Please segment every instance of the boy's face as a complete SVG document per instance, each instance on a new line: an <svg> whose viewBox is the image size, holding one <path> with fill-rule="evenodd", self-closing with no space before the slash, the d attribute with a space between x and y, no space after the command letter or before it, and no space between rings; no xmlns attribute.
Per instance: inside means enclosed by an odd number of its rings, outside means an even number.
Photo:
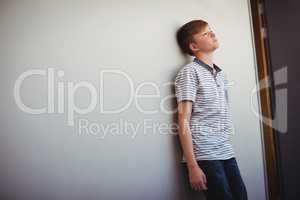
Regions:
<svg viewBox="0 0 300 200"><path fill-rule="evenodd" d="M203 30L193 36L194 40L194 42L190 43L190 47L192 51L196 53L196 52L200 51L206 53L210 53L212 52L219 47L219 44L217 39L214 33L210 28L208 24Z"/></svg>

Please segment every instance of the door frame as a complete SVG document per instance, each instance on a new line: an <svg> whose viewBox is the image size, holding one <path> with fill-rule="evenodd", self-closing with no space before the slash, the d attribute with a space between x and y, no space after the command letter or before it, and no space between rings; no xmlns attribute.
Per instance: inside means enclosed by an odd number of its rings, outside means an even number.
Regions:
<svg viewBox="0 0 300 200"><path fill-rule="evenodd" d="M260 101L261 111L261 115L269 119L273 119L275 97L274 99L274 85L267 83L268 79L265 77L269 77L270 82L273 83L273 79L270 61L269 52L269 46L267 34L267 30L265 18L264 0L250 0L251 17L252 23L254 44L255 48L256 59L259 84L258 86L269 85L269 87L259 90ZM262 137L264 149L264 158L266 174L266 188L267 198L270 200L280 200L281 191L280 188L278 160L278 156L276 138L276 133L274 129L272 123L271 126L264 123L262 123L263 135Z"/></svg>

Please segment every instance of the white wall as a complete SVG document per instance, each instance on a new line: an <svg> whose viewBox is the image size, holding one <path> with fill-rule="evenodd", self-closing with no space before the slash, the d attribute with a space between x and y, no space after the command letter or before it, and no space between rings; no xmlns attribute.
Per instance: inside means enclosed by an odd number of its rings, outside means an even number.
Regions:
<svg viewBox="0 0 300 200"><path fill-rule="evenodd" d="M174 93L172 86L163 84L173 81L175 74L183 64L187 62L179 52L175 39L175 32L178 27L189 20L201 18L209 22L219 38L222 47L216 52L216 61L227 73L230 80L235 81L230 91L230 97L236 131L234 143L240 168L247 187L250 199L261 200L265 199L265 189L260 124L251 109L250 102L251 91L256 83L255 66L247 0L215 1L204 0L124 1L41 1L0 1L0 4L1 98L1 124L0 153L1 159L0 176L2 183L1 196L11 199L131 199L160 199L164 200L185 199L180 180L181 170L179 163L181 158L177 136L173 134L160 134L157 129L149 129L144 125L171 124L177 116L160 110L160 102L167 111L176 108L174 96L164 101L165 97ZM14 99L14 87L17 79L23 72L33 69L41 70L47 74L47 68L54 68L54 113L29 114L21 110ZM47 98L47 76L34 75L24 81L21 88L21 99L26 105L36 108L44 107L53 100ZM150 114L142 113L133 101L122 113L110 114L100 112L100 105L104 103L105 109L116 109L128 102L131 90L128 80L120 75L112 74L104 77L104 87L100 82L100 72L107 69L120 70L129 76L135 92L144 81L155 83L156 87L148 85L141 88L140 94L158 94L158 97L147 98L143 99L133 96L143 109L158 111ZM86 88L80 88L74 96L75 104L82 108L87 107L92 99L96 99L96 106L87 114L75 114L74 122L71 120L70 105L67 83L77 84L81 81L86 81L89 86L96 89L96 93L92 98ZM64 111L58 114L58 97L57 92L58 82L64 85ZM120 119L139 127L136 132L129 130L127 135ZM107 126L111 132L92 132L98 126ZM85 122L89 123L90 132L78 126ZM59 70L65 71L63 77L56 76ZM255 107L259 103L254 95ZM117 125L123 127L114 129Z"/></svg>

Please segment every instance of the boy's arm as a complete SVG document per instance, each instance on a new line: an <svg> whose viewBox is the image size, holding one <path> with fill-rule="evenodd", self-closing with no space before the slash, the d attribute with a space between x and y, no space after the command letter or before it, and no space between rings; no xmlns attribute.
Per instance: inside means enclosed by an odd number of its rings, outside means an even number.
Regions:
<svg viewBox="0 0 300 200"><path fill-rule="evenodd" d="M190 183L193 189L198 190L207 190L207 183L205 174L199 166L196 159L194 154L193 147L192 136L189 124L191 114L192 110L192 106L193 102L191 101L182 101L178 103L178 116L179 130L179 134L180 140L184 155L186 159L189 173L189 177Z"/></svg>
<svg viewBox="0 0 300 200"><path fill-rule="evenodd" d="M190 169L198 166L193 150L193 145L192 141L191 132L189 124L191 114L192 110L192 101L182 101L178 103L178 118L179 130L179 134L180 140L184 155L186 159L188 168Z"/></svg>
<svg viewBox="0 0 300 200"><path fill-rule="evenodd" d="M179 135L182 149L187 162L187 166L192 169L194 166L198 166L193 150L193 146L190 127L189 124L192 111L192 106L196 99L197 90L199 82L195 68L187 66L182 68L177 75L175 79L175 95L177 99L178 109L178 115Z"/></svg>

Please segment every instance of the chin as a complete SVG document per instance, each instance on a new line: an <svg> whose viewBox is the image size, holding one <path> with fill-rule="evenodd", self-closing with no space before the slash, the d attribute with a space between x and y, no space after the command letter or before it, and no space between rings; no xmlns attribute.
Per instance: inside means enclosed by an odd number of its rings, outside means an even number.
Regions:
<svg viewBox="0 0 300 200"><path fill-rule="evenodd" d="M214 47L214 49L220 48L218 47L220 46L218 42L217 42Z"/></svg>
<svg viewBox="0 0 300 200"><path fill-rule="evenodd" d="M219 48L219 45L215 45L212 49L213 51Z"/></svg>

